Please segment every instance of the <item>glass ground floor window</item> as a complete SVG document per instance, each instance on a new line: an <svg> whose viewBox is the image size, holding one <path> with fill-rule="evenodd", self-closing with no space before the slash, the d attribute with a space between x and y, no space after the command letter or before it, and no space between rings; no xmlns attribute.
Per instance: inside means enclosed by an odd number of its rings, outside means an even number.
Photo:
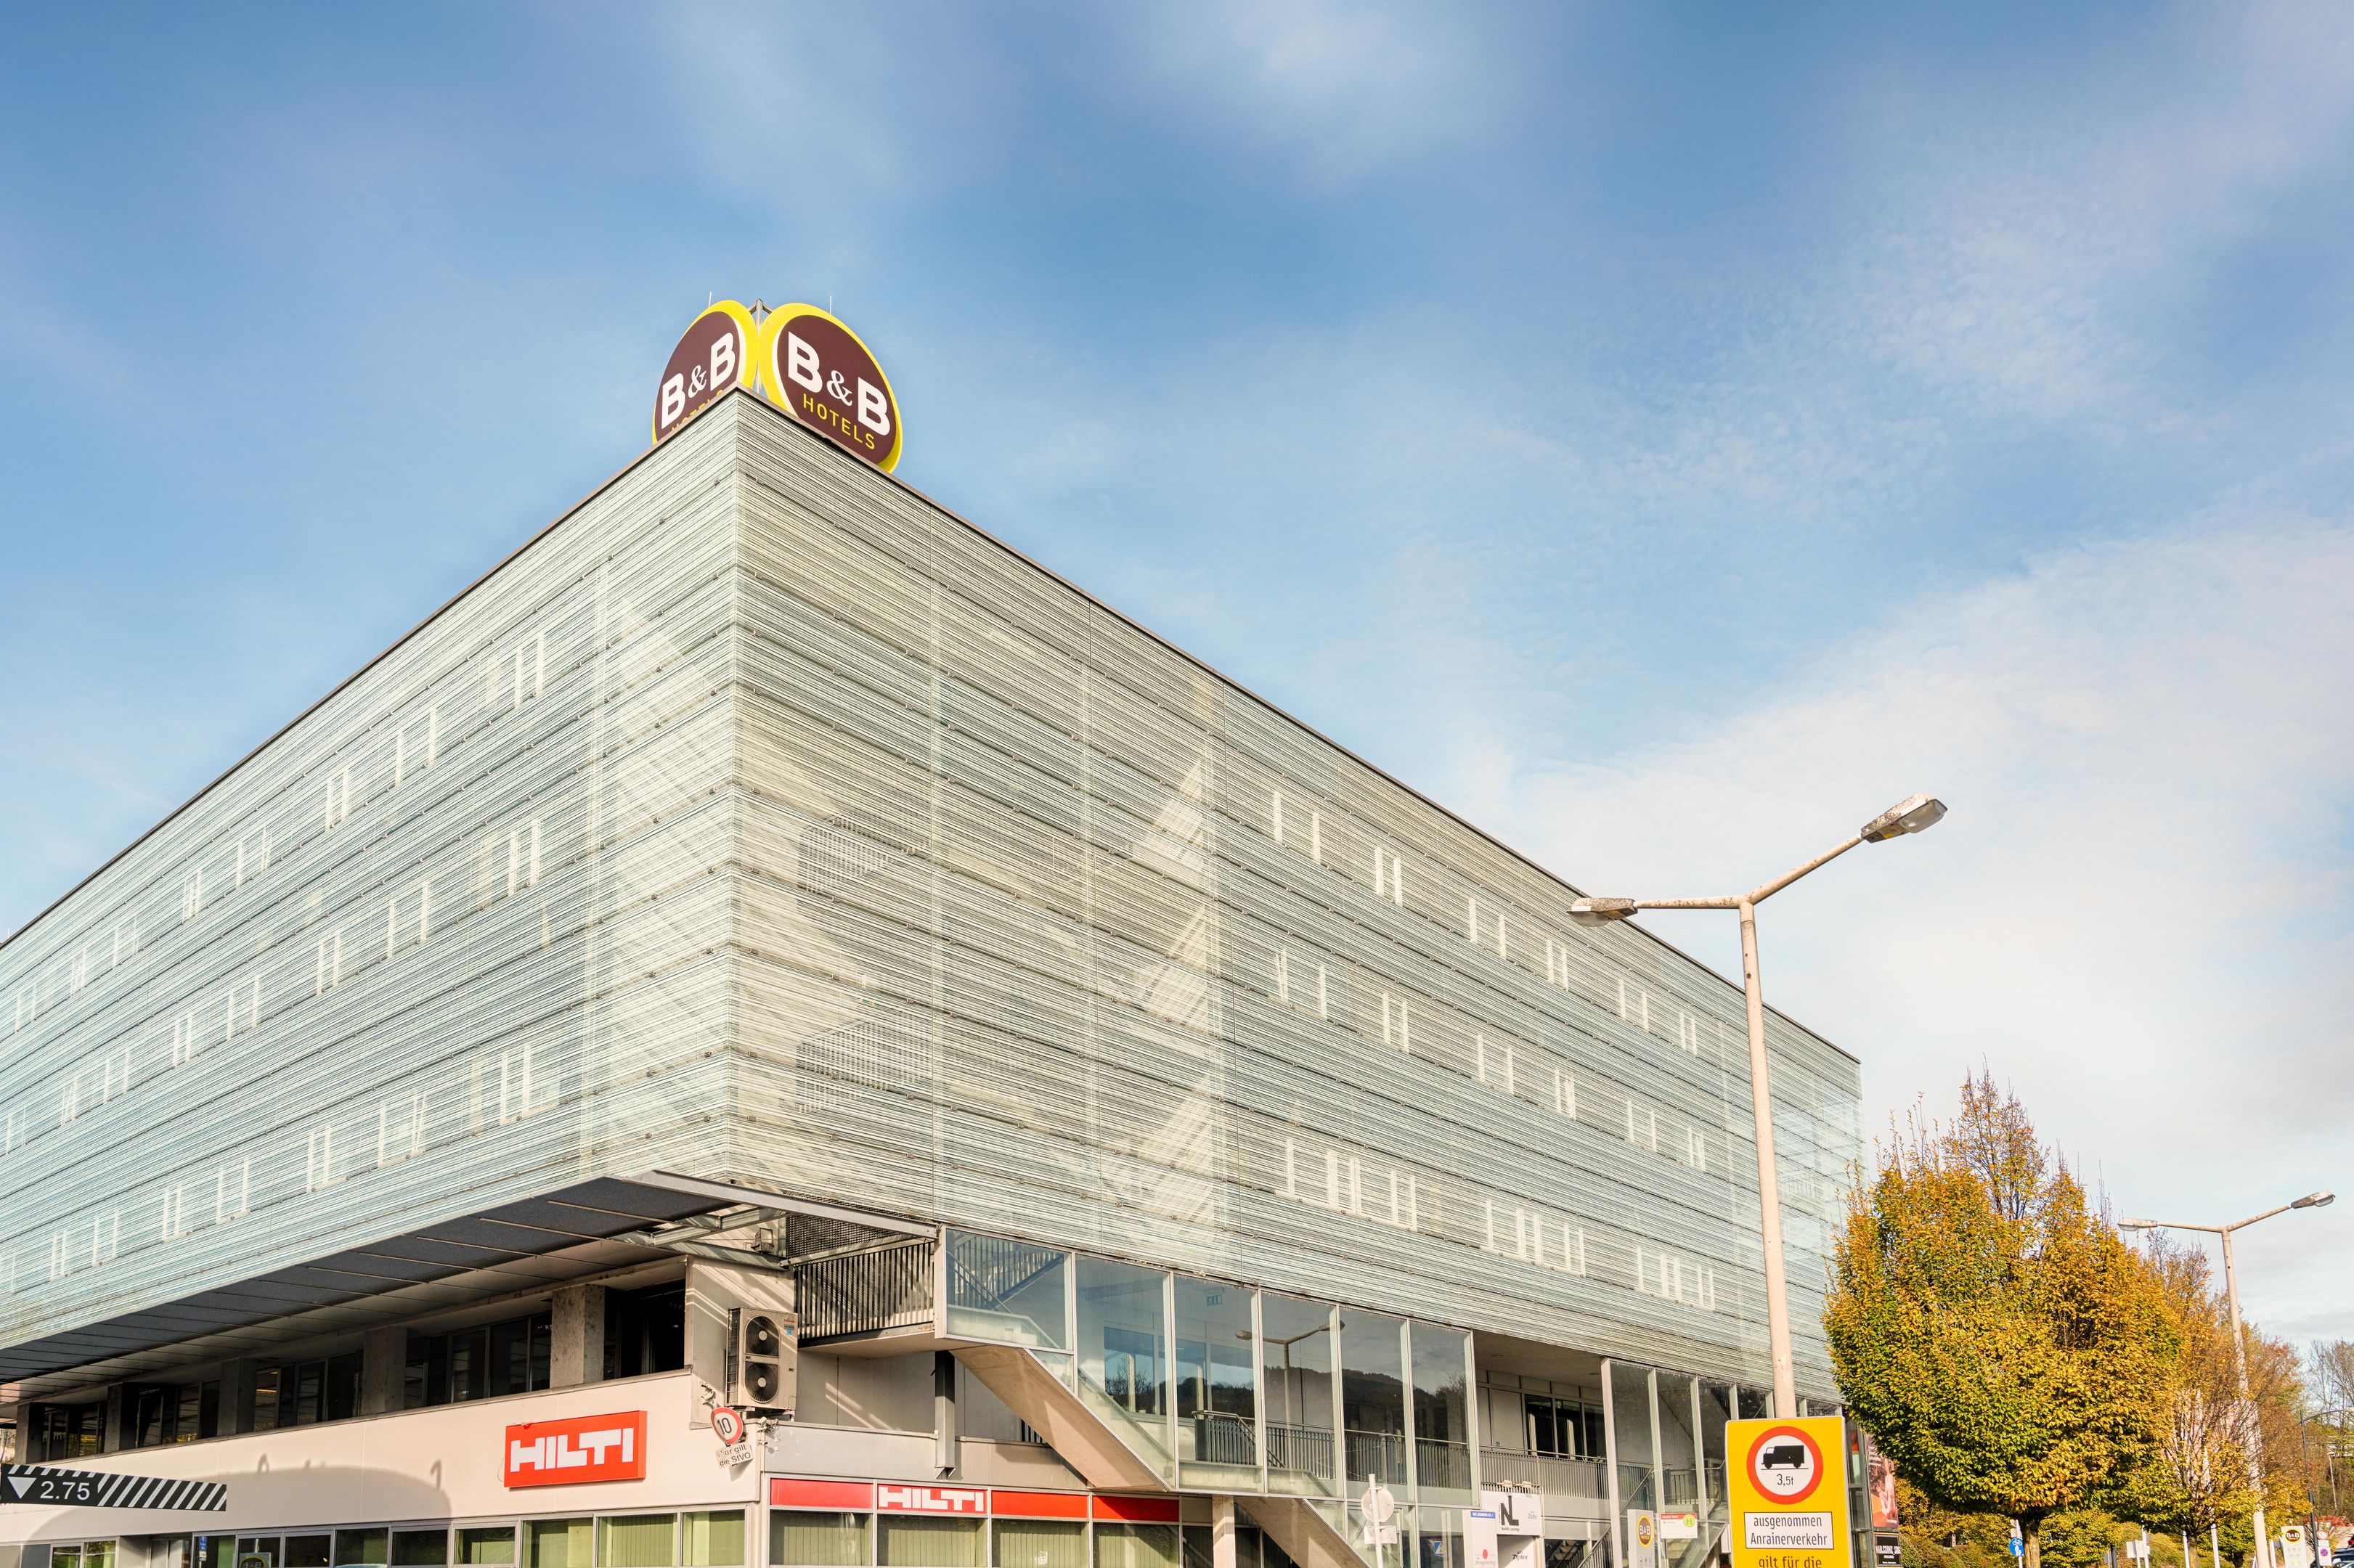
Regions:
<svg viewBox="0 0 2354 1568"><path fill-rule="evenodd" d="M794 1568L866 1568L873 1559L871 1515L865 1512L776 1510L770 1513L769 1563Z"/></svg>
<svg viewBox="0 0 2354 1568"><path fill-rule="evenodd" d="M194 1568L517 1568L519 1562L543 1568L746 1568L746 1510L740 1508L447 1526L408 1523L346 1526L323 1531L143 1539L142 1544L149 1568L176 1561ZM58 1568L115 1568L111 1542L73 1547L73 1556Z"/></svg>

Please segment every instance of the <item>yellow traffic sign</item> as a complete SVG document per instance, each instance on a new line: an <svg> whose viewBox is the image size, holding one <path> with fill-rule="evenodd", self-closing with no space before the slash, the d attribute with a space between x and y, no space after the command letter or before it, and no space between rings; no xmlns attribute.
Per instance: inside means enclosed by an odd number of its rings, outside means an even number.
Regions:
<svg viewBox="0 0 2354 1568"><path fill-rule="evenodd" d="M1727 1542L1735 1568L1850 1568L1851 1557L1844 1423L1840 1416L1820 1416L1782 1420L1737 1420L1727 1423L1726 1447L1731 1521Z"/></svg>

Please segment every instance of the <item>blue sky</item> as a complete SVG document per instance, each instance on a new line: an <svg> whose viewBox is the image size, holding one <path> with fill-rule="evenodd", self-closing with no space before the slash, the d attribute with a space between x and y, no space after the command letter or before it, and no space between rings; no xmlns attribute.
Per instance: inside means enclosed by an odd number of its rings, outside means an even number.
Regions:
<svg viewBox="0 0 2354 1568"><path fill-rule="evenodd" d="M2232 1217L2353 1176L2353 535L2354 15L2331 6L1821 7L1248 5L1191 5L13 7L0 26L0 927L14 927L642 448L654 371L709 295L832 301L890 367L909 431L901 476L1595 891L1724 893L1795 863L1915 788L1943 792L1955 813L1934 835L1861 852L1766 906L1768 995L1863 1057L1875 1122L1988 1063L2127 1212ZM2354 1206L2274 1221L2243 1244L2247 1308L2278 1332L2354 1335ZM1656 929L1730 968L1729 925L1664 916Z"/></svg>

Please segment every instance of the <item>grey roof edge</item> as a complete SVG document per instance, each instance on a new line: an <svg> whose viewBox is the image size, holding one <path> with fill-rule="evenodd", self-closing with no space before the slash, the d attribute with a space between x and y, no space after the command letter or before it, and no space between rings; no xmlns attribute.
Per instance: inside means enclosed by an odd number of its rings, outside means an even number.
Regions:
<svg viewBox="0 0 2354 1568"><path fill-rule="evenodd" d="M689 425L741 397L838 459L895 484L939 514L1046 577L1245 697L1267 710L1542 875L1583 897L1585 892L1560 874L1358 754L1101 599L907 482L847 455L751 390L739 386L688 417ZM318 710L423 630L505 567L610 490L662 450L657 444L637 455L526 538L375 655L5 938L0 948L9 946ZM1742 989L1727 976L1631 919L1624 923L1679 959L1732 988ZM1862 1058L1769 1002L1764 1010L1861 1067Z"/></svg>

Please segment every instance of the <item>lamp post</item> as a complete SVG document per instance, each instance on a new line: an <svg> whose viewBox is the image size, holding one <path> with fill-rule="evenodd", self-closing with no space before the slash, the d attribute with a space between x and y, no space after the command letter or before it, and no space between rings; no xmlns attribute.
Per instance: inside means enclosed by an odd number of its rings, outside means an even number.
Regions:
<svg viewBox="0 0 2354 1568"><path fill-rule="evenodd" d="M2319 1208L2334 1202L2334 1193L2324 1189L2230 1224L2215 1226L2135 1218L2119 1221L2120 1230L2141 1231L2165 1229L2190 1230L2221 1236L2234 1356L2235 1373L2243 1418L2248 1423L2249 1465L2256 1496L2253 1518L2255 1568L2274 1568L2263 1497L2263 1463L2261 1434L2252 1400L2237 1294L2232 1240L2233 1232L2294 1209Z"/></svg>
<svg viewBox="0 0 2354 1568"><path fill-rule="evenodd" d="M1855 835L1789 872L1746 893L1716 898L1652 900L1613 897L1583 897L1571 904L1570 916L1583 925L1600 925L1624 919L1642 909L1729 909L1737 911L1740 923L1755 1142L1762 1214L1762 1237L1776 1417L1796 1418L1797 1407L1779 1207L1755 912L1757 904L1862 842L1877 842L1924 831L1946 816L1946 807L1930 795L1914 794L1868 822Z"/></svg>

